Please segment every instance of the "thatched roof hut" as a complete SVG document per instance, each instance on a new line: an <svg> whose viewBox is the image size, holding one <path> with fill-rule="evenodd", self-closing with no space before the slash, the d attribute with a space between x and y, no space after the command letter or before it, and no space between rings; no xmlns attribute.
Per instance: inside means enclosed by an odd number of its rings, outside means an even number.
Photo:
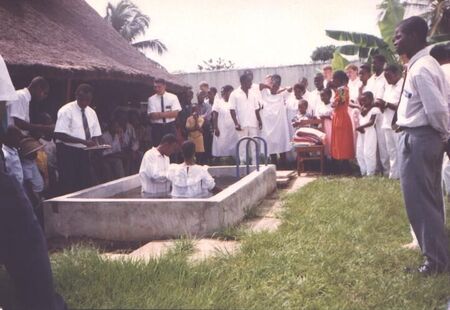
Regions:
<svg viewBox="0 0 450 310"><path fill-rule="evenodd" d="M12 76L41 74L49 78L73 80L108 80L130 82L151 85L155 78L163 78L167 80L169 90L180 93L188 86L169 73L157 63L147 58L125 40L92 8L82 0L1 0L0 5L0 53L4 58Z"/></svg>

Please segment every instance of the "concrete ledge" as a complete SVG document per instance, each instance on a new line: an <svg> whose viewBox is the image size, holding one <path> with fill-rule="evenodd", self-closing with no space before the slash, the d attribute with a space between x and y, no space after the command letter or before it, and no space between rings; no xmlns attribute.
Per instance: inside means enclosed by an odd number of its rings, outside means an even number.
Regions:
<svg viewBox="0 0 450 310"><path fill-rule="evenodd" d="M228 226L237 224L244 218L246 213L276 189L276 171L273 165L261 167L259 172L252 166L252 172L216 195L206 199L152 199L136 198L132 199L124 198L113 199L109 197L140 187L139 177L135 175L103 184L81 191L45 201L44 206L45 229L47 236L80 237L86 237L118 241L147 241L160 239L175 238L184 235L195 237L205 237ZM223 167L212 167L208 170L214 176L234 176L236 169L233 165ZM241 168L242 175L246 168Z"/></svg>

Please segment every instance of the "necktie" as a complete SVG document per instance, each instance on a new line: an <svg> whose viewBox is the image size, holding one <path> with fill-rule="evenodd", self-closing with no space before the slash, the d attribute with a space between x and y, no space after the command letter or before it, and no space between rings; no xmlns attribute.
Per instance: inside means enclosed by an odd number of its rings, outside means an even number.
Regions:
<svg viewBox="0 0 450 310"><path fill-rule="evenodd" d="M407 74L407 66L405 66L403 74L403 82L400 94L400 97L397 105L397 109L394 114L391 124L391 128L395 131L399 131L399 127L396 123L398 118L397 112L401 101L401 97L403 96L403 91L405 86Z"/></svg>
<svg viewBox="0 0 450 310"><path fill-rule="evenodd" d="M162 95L161 97L161 112L165 112L164 107L164 99ZM163 120L163 123L166 123L166 118L161 119Z"/></svg>
<svg viewBox="0 0 450 310"><path fill-rule="evenodd" d="M82 118L83 126L85 134L86 140L90 140L91 138L91 136L88 123L87 118L85 114L85 109L81 109L82 114Z"/></svg>

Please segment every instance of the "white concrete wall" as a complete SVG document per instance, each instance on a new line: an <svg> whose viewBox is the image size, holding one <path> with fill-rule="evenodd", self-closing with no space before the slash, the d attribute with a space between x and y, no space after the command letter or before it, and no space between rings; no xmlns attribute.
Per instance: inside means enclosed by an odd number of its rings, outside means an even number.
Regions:
<svg viewBox="0 0 450 310"><path fill-rule="evenodd" d="M308 79L309 84L308 88L311 90L314 89L313 83L313 79L316 73L320 72L324 64L308 64L304 65L297 65L274 67L254 68L250 68L254 75L254 82L257 83L262 82L267 75L278 74L282 77L282 86L291 86L298 82L300 78L305 77ZM174 74L188 84L191 85L195 93L198 89L198 86L201 81L207 81L211 87L216 87L220 92L220 88L228 84L238 88L239 84L239 76L243 73L245 69L235 69L231 70L195 72L190 73Z"/></svg>

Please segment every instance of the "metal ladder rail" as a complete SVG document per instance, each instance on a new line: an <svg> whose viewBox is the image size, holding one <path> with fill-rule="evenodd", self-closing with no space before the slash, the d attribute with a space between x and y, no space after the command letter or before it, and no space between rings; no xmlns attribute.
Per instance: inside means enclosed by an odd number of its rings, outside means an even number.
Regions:
<svg viewBox="0 0 450 310"><path fill-rule="evenodd" d="M248 175L250 173L249 156L250 143L253 142L255 145L256 157L255 155L256 164L256 168L258 172L259 170L259 157L260 149L259 144L254 138L248 137L243 137L237 142L236 149L236 175L239 179L240 175L240 160L239 149L240 145L243 141L247 141L246 146L246 171Z"/></svg>
<svg viewBox="0 0 450 310"><path fill-rule="evenodd" d="M264 148L264 165L267 166L268 164L268 147L267 142L264 138L256 136L254 136L253 139L258 140L262 142L263 142Z"/></svg>

